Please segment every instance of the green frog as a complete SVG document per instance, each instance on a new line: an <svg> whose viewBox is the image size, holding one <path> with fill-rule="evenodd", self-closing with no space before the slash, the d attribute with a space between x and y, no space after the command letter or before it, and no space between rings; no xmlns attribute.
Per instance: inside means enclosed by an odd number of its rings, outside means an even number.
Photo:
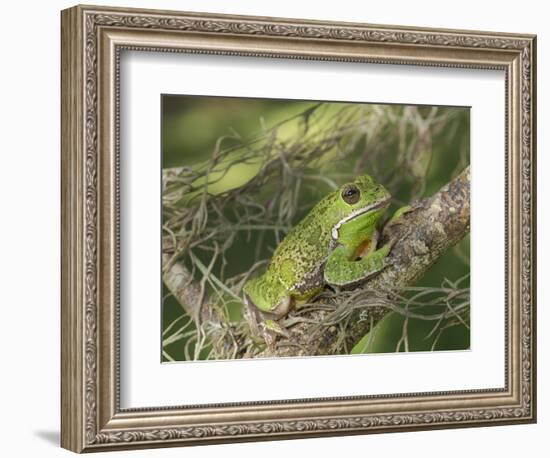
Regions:
<svg viewBox="0 0 550 458"><path fill-rule="evenodd" d="M349 286L362 281L380 272L386 265L386 259L392 247L392 242L377 248L379 236L377 224L391 202L390 192L367 175L362 175L324 197L311 210L287 235L275 250L266 272L259 277L250 279L243 288L246 305L257 315L261 315L265 339L265 331L285 335L285 331L277 321L286 316L292 308L308 302L321 292L326 285L336 288Z"/></svg>

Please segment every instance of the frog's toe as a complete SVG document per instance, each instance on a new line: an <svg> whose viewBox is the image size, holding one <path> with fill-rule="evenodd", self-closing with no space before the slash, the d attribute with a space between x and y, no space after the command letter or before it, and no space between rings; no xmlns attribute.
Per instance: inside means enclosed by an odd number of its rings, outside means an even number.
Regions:
<svg viewBox="0 0 550 458"><path fill-rule="evenodd" d="M264 325L266 329L267 330L284 337L288 337L289 335L286 329L282 327L279 323L273 320L267 319L269 320L265 320Z"/></svg>

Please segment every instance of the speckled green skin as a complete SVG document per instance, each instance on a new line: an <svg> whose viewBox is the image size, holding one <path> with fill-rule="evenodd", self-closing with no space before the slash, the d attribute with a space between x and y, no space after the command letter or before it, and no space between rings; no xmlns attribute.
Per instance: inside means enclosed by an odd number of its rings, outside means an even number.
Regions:
<svg viewBox="0 0 550 458"><path fill-rule="evenodd" d="M372 275L384 267L384 260L390 249L389 244L376 250L377 237L376 224L389 204L390 194L384 187L374 182L370 176L364 175L356 178L353 183L347 183L318 202L303 220L291 230L275 251L267 270L262 276L248 281L244 287L245 298L247 303L256 307L267 317L278 319L287 314L290 308L311 299L321 291L324 285L341 286L352 284ZM346 202L341 194L351 186L360 191L358 200L352 204Z"/></svg>

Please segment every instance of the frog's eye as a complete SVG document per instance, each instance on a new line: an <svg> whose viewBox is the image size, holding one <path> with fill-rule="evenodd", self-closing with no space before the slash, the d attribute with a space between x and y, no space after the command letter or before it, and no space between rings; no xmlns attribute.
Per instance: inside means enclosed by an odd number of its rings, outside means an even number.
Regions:
<svg viewBox="0 0 550 458"><path fill-rule="evenodd" d="M342 199L348 204L352 205L358 202L360 198L360 192L356 185L352 185L345 186L341 193Z"/></svg>

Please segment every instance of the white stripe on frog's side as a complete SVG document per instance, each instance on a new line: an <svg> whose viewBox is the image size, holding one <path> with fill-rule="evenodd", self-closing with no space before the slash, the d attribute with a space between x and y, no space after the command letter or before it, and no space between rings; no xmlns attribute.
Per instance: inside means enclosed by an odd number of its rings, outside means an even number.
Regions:
<svg viewBox="0 0 550 458"><path fill-rule="evenodd" d="M332 228L331 235L334 240L338 240L340 227L345 223L361 215L373 210L389 205L391 198L389 198L383 201L378 202L363 208L355 210L349 215L344 218L340 221Z"/></svg>

